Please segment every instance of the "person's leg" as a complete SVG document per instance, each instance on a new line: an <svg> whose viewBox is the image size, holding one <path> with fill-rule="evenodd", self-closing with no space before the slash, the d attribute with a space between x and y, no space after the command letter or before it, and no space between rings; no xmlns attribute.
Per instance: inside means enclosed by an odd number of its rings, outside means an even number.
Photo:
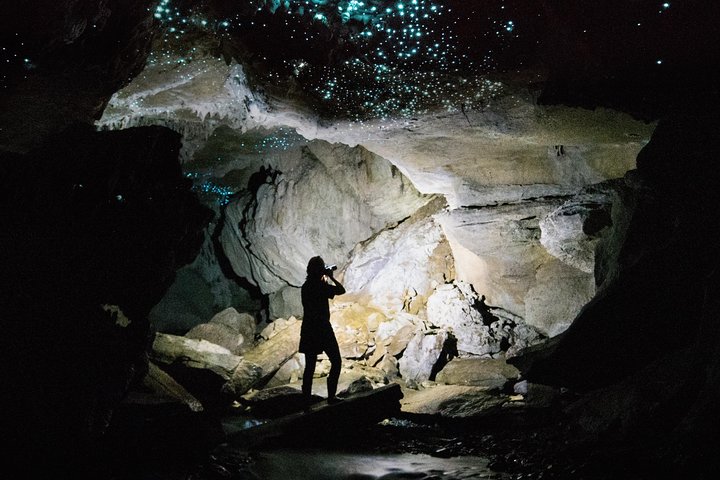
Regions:
<svg viewBox="0 0 720 480"><path fill-rule="evenodd" d="M341 356L337 342L333 336L332 340L327 346L326 353L328 356L331 363L330 371L327 380L328 400L334 400L336 395L339 377L341 369Z"/></svg>
<svg viewBox="0 0 720 480"><path fill-rule="evenodd" d="M312 393L312 385L317 359L317 354L309 354L305 353L305 366L303 375L302 392L305 397L309 399Z"/></svg>

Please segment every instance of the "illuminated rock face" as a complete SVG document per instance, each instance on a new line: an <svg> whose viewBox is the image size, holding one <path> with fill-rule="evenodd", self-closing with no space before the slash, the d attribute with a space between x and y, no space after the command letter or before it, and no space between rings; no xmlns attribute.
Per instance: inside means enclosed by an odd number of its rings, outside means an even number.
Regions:
<svg viewBox="0 0 720 480"><path fill-rule="evenodd" d="M225 252L236 273L268 293L278 291L287 286L300 287L304 281L307 262L312 256L321 255L328 262L343 266L353 248L389 227L393 227L429 200L416 191L410 182L391 164L361 147L351 148L319 142L313 142L298 149L293 149L279 156L270 166L271 174L260 173L259 181L250 185L250 191L228 205L221 240Z"/></svg>
<svg viewBox="0 0 720 480"><path fill-rule="evenodd" d="M242 66L199 55L172 68L156 61L127 88L115 95L99 124L108 128L147 123L164 123L184 133L185 168L209 202L214 198L223 212L222 247L236 275L247 280L269 298L269 318L301 314L297 289L302 283L307 259L318 254L339 265L352 299L393 314L401 311L424 315L425 303L437 285L456 279L467 281L492 304L502 307L551 335L562 332L595 291L594 270L596 245L612 228L609 215L612 192L607 189L575 198L586 186L620 177L635 166L635 157L654 127L613 111L539 106L527 92L505 88L480 110L438 112L404 119L324 122L286 97L267 97L248 88ZM416 213L429 199L421 195L435 195L439 202L432 212Z"/></svg>

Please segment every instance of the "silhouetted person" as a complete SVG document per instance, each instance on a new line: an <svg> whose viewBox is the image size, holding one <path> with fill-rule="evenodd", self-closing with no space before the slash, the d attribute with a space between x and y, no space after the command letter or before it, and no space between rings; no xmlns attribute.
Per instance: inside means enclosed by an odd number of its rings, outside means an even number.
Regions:
<svg viewBox="0 0 720 480"><path fill-rule="evenodd" d="M333 404L336 400L336 393L341 367L341 358L337 341L330 323L329 302L335 295L345 294L345 289L338 280L334 279L332 269L328 269L322 257L317 256L310 259L307 268L307 276L301 290L303 313L299 351L305 355L305 366L302 389L305 400L309 403L312 391L312 383L318 354L324 351L330 359L331 367L327 380L328 402Z"/></svg>

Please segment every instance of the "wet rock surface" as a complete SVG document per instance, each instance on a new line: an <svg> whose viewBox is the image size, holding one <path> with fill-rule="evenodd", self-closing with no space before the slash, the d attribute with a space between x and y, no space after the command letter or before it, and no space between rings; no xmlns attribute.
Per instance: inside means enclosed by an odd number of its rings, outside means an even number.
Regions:
<svg viewBox="0 0 720 480"><path fill-rule="evenodd" d="M186 430L183 442L165 442L163 449L179 448L170 457L162 458L155 455L158 451L157 445L144 452L134 450L136 464L113 465L119 478L131 478L131 473L152 474L161 479L190 478L201 480L240 479L381 479L400 478L435 479L592 479L596 480L658 478L667 478L667 465L661 458L650 455L636 442L617 442L581 436L563 412L564 407L576 400L577 396L567 393L551 408L516 408L485 417L456 420L429 415L402 414L365 427L321 435L311 430L305 432L305 441L293 446L281 442L254 449L223 443L223 434L214 429L215 420L196 414L193 421L177 412L160 415L145 424L155 436L144 440L159 440L162 426L168 427L167 420L182 421L175 426ZM231 421L240 428L250 428L258 423L247 417L236 417ZM179 462L176 456L189 449L194 453ZM129 434L133 430L129 429L115 434Z"/></svg>

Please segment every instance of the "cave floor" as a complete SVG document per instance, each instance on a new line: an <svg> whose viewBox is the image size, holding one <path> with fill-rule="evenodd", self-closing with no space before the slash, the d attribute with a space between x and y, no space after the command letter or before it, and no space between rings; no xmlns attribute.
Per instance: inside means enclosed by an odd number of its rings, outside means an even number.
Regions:
<svg viewBox="0 0 720 480"><path fill-rule="evenodd" d="M565 423L558 408L537 410L521 409L480 418L447 419L438 417L403 414L357 431L339 433L331 438L309 438L300 445L280 443L249 451L223 442L223 426L218 430L218 417L189 416L185 413L164 413L151 419L133 416L135 425L115 436L124 446L119 458L115 458L111 477L116 479L197 480L281 480L324 480L423 479L427 480L476 479L574 479L613 480L657 478L657 470L636 447L611 442L580 440ZM236 422L237 428L248 428L248 417L237 417L220 423ZM112 452L115 457L119 453L116 442Z"/></svg>
<svg viewBox="0 0 720 480"><path fill-rule="evenodd" d="M361 431L347 432L330 439L308 439L304 445L289 446L285 444L256 451L246 451L228 446L215 449L209 461L201 466L201 475L193 478L212 480L224 478L276 480L283 479L343 480L402 479L450 480L455 479L620 479L657 478L652 475L637 474L645 468L639 465L638 454L629 446L609 443L578 441L572 435L554 410L531 411L520 409L480 419L445 419L437 417L404 414L384 421Z"/></svg>

